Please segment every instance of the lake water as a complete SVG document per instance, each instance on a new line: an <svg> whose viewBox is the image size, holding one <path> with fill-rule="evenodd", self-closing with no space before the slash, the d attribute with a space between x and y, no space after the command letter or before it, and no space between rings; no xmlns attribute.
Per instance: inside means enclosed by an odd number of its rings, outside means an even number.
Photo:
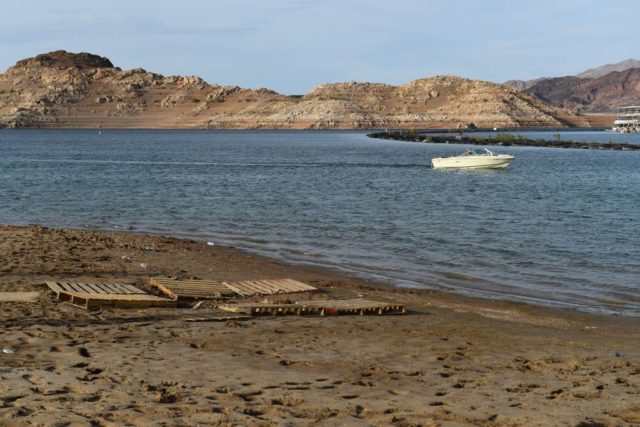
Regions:
<svg viewBox="0 0 640 427"><path fill-rule="evenodd" d="M499 147L496 151L515 154L516 160L505 171L445 171L428 168L431 157L462 152L465 146L397 142L366 138L365 132L245 131L160 131L0 130L0 223L19 224L37 223L59 227L130 230L194 238L242 248L282 260L330 267L396 285L445 289L472 295L640 317L640 152L538 148ZM602 132L561 132L563 140L640 143L640 135L618 135ZM521 133L525 136L553 138L553 134Z"/></svg>

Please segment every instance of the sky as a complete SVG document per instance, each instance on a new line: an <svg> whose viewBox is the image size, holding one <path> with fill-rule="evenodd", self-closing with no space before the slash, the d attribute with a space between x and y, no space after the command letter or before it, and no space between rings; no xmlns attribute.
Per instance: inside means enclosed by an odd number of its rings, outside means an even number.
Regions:
<svg viewBox="0 0 640 427"><path fill-rule="evenodd" d="M75 52L89 52L108 57L115 65L125 69L140 67L163 75L198 75L210 83L256 88L266 87L288 95L307 93L319 83L353 81L401 84L419 78L448 74L497 82L513 79L527 80L539 77L573 75L589 68L640 56L640 5L637 0L391 0L179 0L104 0L97 2L82 0L22 0L3 3L0 19L0 69L5 70L18 60L59 49Z"/></svg>

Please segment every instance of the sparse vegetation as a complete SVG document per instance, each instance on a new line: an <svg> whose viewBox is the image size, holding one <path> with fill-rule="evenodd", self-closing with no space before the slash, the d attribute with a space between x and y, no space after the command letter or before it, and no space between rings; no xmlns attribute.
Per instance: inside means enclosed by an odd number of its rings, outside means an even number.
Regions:
<svg viewBox="0 0 640 427"><path fill-rule="evenodd" d="M494 136L496 137L491 138L498 142L503 143L511 143L515 141L516 139L515 135L506 133L498 133Z"/></svg>

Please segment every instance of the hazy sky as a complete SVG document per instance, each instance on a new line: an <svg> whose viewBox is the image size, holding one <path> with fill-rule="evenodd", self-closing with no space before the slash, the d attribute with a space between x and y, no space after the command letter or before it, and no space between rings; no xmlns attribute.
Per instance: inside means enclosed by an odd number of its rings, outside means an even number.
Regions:
<svg viewBox="0 0 640 427"><path fill-rule="evenodd" d="M139 67L162 74L199 75L210 83L233 84L252 88L267 87L286 94L303 94L320 83L352 80L399 84L421 77L449 74L498 82L507 80L575 74L588 68L631 58L640 58L640 3L636 0L385 0L184 0L178 1L118 0L94 2L83 0L23 0L3 3L0 19L0 67L3 71L20 59L53 50L84 51L106 56L116 65L125 69Z"/></svg>

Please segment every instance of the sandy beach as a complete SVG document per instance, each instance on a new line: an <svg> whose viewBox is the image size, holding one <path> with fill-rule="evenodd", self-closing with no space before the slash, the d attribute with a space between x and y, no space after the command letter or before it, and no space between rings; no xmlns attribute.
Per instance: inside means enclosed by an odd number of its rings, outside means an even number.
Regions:
<svg viewBox="0 0 640 427"><path fill-rule="evenodd" d="M172 238L120 233L7 226L0 227L0 291L39 291L40 297L34 302L2 302L0 347L10 351L0 353L0 425L116 426L235 425L350 425L613 426L640 425L640 328L638 319L597 316L436 292L397 289L319 269L282 263L230 248ZM85 310L55 301L55 295L44 286L44 280L99 280L131 283L148 291L147 277L158 276L227 280L291 277L322 289L319 297L364 298L407 304L406 316L260 317L245 321L189 322L185 319L217 313L208 303L196 310L189 308L117 309Z"/></svg>

